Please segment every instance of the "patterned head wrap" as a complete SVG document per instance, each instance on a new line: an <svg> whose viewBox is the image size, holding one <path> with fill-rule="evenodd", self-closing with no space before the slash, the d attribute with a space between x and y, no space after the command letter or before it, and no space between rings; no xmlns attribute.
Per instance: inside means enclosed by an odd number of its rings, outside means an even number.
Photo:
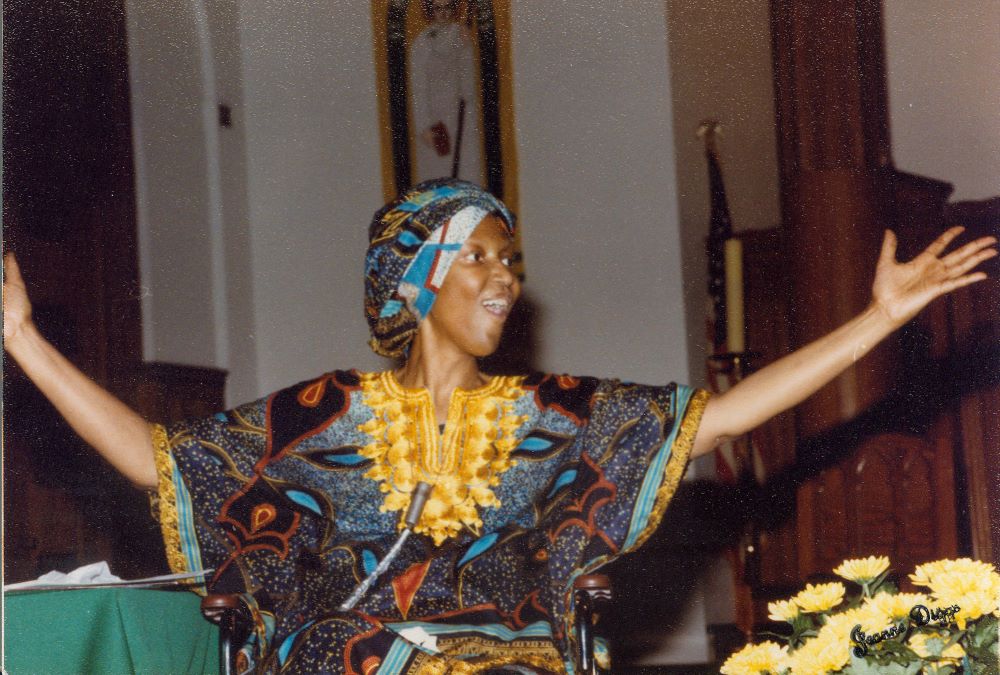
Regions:
<svg viewBox="0 0 1000 675"><path fill-rule="evenodd" d="M512 236L516 219L501 201L475 184L455 179L434 179L417 185L375 213L369 229L369 244L365 266L365 311L372 335L369 344L377 354L396 358L405 354L421 320L429 313L441 284L465 241L485 217L491 214L498 216Z"/></svg>

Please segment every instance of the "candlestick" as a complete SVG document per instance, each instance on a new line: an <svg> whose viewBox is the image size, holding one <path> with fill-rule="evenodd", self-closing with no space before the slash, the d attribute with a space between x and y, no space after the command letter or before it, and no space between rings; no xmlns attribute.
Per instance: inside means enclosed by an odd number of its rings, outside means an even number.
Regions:
<svg viewBox="0 0 1000 675"><path fill-rule="evenodd" d="M742 241L733 237L725 241L724 254L725 263L727 346L729 352L736 353L743 352L745 348L744 305L742 259Z"/></svg>

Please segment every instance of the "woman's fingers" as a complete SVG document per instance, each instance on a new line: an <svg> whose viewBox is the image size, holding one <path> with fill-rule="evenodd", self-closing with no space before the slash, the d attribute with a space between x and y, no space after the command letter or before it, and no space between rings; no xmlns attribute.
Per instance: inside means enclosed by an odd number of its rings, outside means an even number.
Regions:
<svg viewBox="0 0 1000 675"><path fill-rule="evenodd" d="M992 248L997 242L996 237L991 236L987 236L968 243L940 259L950 268L956 267L964 263L967 259L987 250L996 250Z"/></svg>
<svg viewBox="0 0 1000 675"><path fill-rule="evenodd" d="M16 336L24 325L30 320L31 308L26 289L17 263L12 253L8 253L4 255L3 266L4 271L3 292L3 334L5 345Z"/></svg>
<svg viewBox="0 0 1000 675"><path fill-rule="evenodd" d="M11 298L7 296L13 292L15 298L19 295L19 291L22 293L26 292L24 283L20 273L19 267L13 254L9 252L3 256L3 270L4 274L3 287L5 310Z"/></svg>
<svg viewBox="0 0 1000 675"><path fill-rule="evenodd" d="M884 235L879 258L879 263L895 262L896 258L897 242L897 238L892 230L886 229Z"/></svg>
<svg viewBox="0 0 1000 675"><path fill-rule="evenodd" d="M948 266L949 276L953 278L961 277L983 262L996 256L998 252L994 247L980 250L964 260L957 264Z"/></svg>
<svg viewBox="0 0 1000 675"><path fill-rule="evenodd" d="M944 282L939 295L943 295L968 285L984 280L988 278L986 274L982 272L978 272Z"/></svg>
<svg viewBox="0 0 1000 675"><path fill-rule="evenodd" d="M963 232L965 228L961 226L951 227L941 235L925 249L924 253L929 254L934 257L939 257L941 253L945 250L950 243Z"/></svg>
<svg viewBox="0 0 1000 675"><path fill-rule="evenodd" d="M3 257L4 278L5 282L11 282L21 284L23 284L18 264L12 252L6 252Z"/></svg>

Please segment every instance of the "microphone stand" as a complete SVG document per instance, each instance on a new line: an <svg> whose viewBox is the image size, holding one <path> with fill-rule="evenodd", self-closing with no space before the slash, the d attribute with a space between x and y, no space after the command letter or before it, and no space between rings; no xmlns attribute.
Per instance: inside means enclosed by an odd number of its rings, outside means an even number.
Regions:
<svg viewBox="0 0 1000 675"><path fill-rule="evenodd" d="M427 500L434 486L425 482L418 483L411 496L411 501L404 522L405 526L386 555L369 575L356 587L352 593L338 608L340 612L346 612L352 609L362 598L376 581L386 570L396 557L418 522Z"/></svg>

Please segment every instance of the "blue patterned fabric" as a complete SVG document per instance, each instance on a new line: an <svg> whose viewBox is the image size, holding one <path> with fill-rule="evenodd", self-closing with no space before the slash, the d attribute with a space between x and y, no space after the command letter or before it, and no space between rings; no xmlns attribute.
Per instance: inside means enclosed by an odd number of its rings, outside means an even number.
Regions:
<svg viewBox="0 0 1000 675"><path fill-rule="evenodd" d="M397 357L403 355L416 330L418 324L429 312L439 289L459 249L483 218L491 214L498 216L512 235L515 227L514 215L500 201L477 185L456 179L435 179L416 186L376 213L369 229L369 245L365 265L365 311L372 335L370 343L373 350L384 356Z"/></svg>
<svg viewBox="0 0 1000 675"><path fill-rule="evenodd" d="M208 586L214 592L244 592L255 607L259 625L240 655L245 668L268 673L370 673L477 672L515 663L544 672L573 672L572 580L641 545L657 526L685 468L707 394L684 386L653 387L616 381L541 374L505 379L513 436L508 466L491 486L498 503L480 509L481 527L465 530L437 546L429 536L413 535L388 571L350 613L335 610L384 555L397 535L399 514L382 508L385 492L374 476L369 432L374 415L370 388L375 376L353 371L335 371L217 416L153 430L160 473L159 510L172 567L177 571L202 565L217 569ZM504 424L495 417L469 422L487 429Z"/></svg>

